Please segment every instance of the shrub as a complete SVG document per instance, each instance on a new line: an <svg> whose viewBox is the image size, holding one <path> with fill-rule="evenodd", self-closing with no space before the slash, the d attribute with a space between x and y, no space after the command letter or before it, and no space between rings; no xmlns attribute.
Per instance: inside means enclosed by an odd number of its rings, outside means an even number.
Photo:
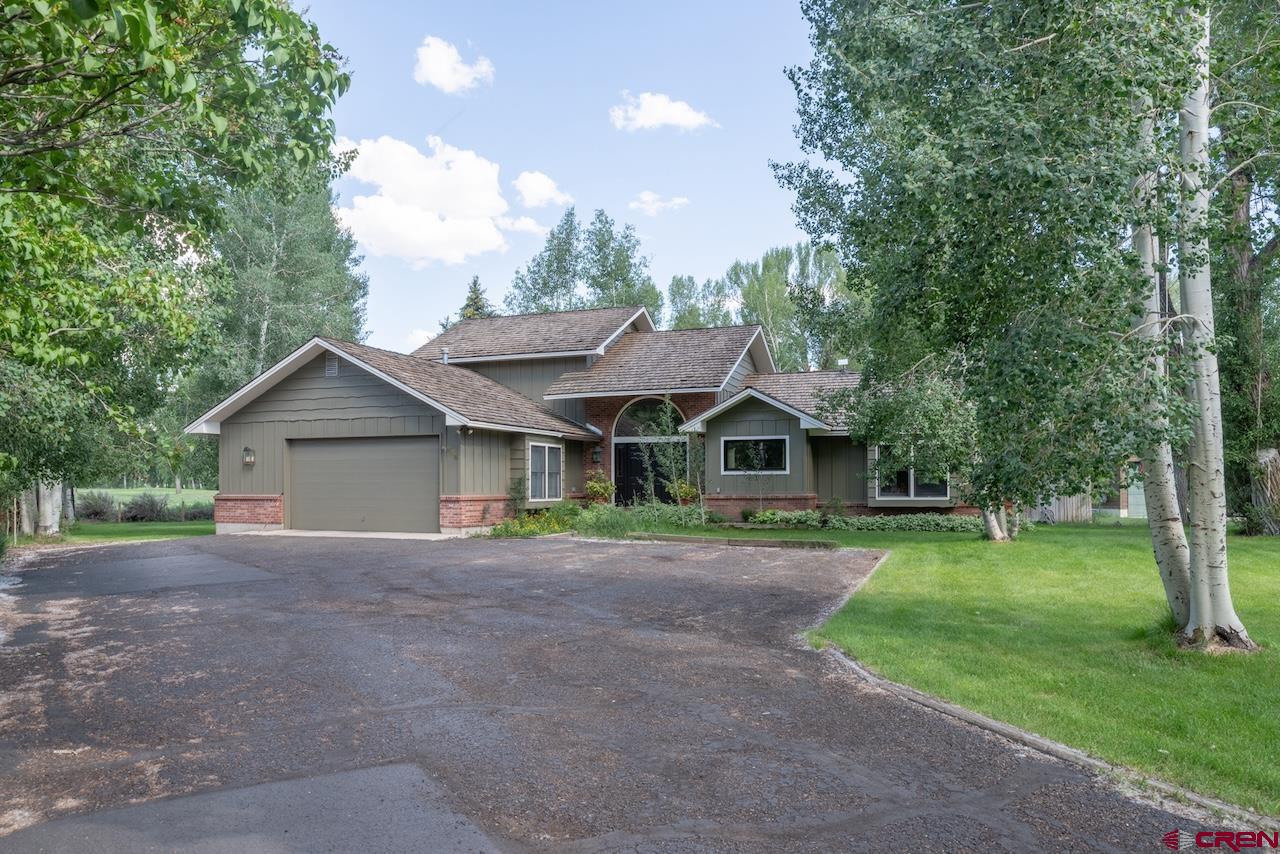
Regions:
<svg viewBox="0 0 1280 854"><path fill-rule="evenodd" d="M615 485L605 474L602 469L594 469L587 477L585 483L585 490L588 497L594 502L607 502L612 500L615 492Z"/></svg>
<svg viewBox="0 0 1280 854"><path fill-rule="evenodd" d="M577 518L576 525L578 532L584 535L606 538L621 538L631 531L636 530L631 512L611 504L594 504L583 509Z"/></svg>
<svg viewBox="0 0 1280 854"><path fill-rule="evenodd" d="M188 521L201 521L213 519L214 507L211 502L200 502L189 505L180 505L178 511L178 515L181 520Z"/></svg>
<svg viewBox="0 0 1280 854"><path fill-rule="evenodd" d="M817 528L822 527L823 516L819 511L813 510L788 511L776 510L763 510L754 514L751 521L757 524L784 525L791 527L798 527Z"/></svg>
<svg viewBox="0 0 1280 854"><path fill-rule="evenodd" d="M0 560L2 560L8 547L7 533L0 529Z"/></svg>
<svg viewBox="0 0 1280 854"><path fill-rule="evenodd" d="M634 506L631 511L634 526L631 530L653 530L666 527L694 527L703 524L700 509L695 505L678 505L654 501Z"/></svg>
<svg viewBox="0 0 1280 854"><path fill-rule="evenodd" d="M674 497L683 502L691 502L697 499L699 495L699 491L696 485L684 480L677 480L673 483L672 493Z"/></svg>
<svg viewBox="0 0 1280 854"><path fill-rule="evenodd" d="M570 502L562 502L549 508L523 513L495 525L488 536L498 538L517 538L534 537L566 532L572 530L579 515L583 512L577 505Z"/></svg>
<svg viewBox="0 0 1280 854"><path fill-rule="evenodd" d="M759 511L751 508L743 508L741 511L741 517L743 522L752 522L753 519Z"/></svg>
<svg viewBox="0 0 1280 854"><path fill-rule="evenodd" d="M762 524L775 524L789 527L853 531L955 532L960 533L979 533L983 530L980 517L973 516L931 513L861 516L825 515L815 510L788 511L766 510L755 514L753 521Z"/></svg>
<svg viewBox="0 0 1280 854"><path fill-rule="evenodd" d="M109 493L98 491L87 491L78 494L76 502L76 514L78 519L90 521L116 521L116 501Z"/></svg>
<svg viewBox="0 0 1280 854"><path fill-rule="evenodd" d="M121 521L134 522L154 522L171 521L174 515L168 506L168 497L151 493L141 493L132 497L122 506L120 515Z"/></svg>

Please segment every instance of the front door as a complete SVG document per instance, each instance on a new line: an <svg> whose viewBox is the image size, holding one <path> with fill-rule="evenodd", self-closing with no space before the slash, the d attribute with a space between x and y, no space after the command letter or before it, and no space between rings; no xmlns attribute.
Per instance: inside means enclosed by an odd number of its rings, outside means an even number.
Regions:
<svg viewBox="0 0 1280 854"><path fill-rule="evenodd" d="M630 505L648 500L648 480L652 476L654 493L658 500L670 502L673 498L662 474L658 455L648 446L656 443L634 442L615 442L613 465L615 489L615 503L622 505ZM683 441L663 443L669 447L679 445L680 462L677 467L683 472L687 469L687 446Z"/></svg>

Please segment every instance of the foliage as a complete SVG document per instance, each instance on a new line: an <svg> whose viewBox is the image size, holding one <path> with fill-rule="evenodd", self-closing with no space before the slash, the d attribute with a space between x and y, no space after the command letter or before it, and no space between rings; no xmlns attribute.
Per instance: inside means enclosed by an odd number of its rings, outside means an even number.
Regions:
<svg viewBox="0 0 1280 854"><path fill-rule="evenodd" d="M927 513L907 513L888 515L833 515L814 510L792 511L765 510L755 513L751 521L756 524L782 525L788 527L851 531L881 531L981 533L983 529L981 517L970 515Z"/></svg>
<svg viewBox="0 0 1280 854"><path fill-rule="evenodd" d="M481 284L478 276L473 276L468 286L467 294L463 305L459 311L456 320L447 315L441 322L441 331L448 330L456 321L492 317L497 314L497 310L489 301Z"/></svg>
<svg viewBox="0 0 1280 854"><path fill-rule="evenodd" d="M84 521L117 521L117 507L115 499L108 493L99 491L82 491L76 495L76 514L78 519Z"/></svg>
<svg viewBox="0 0 1280 854"><path fill-rule="evenodd" d="M589 472L585 480L585 491L589 499L595 502L611 501L615 492L615 486L602 469L597 468Z"/></svg>
<svg viewBox="0 0 1280 854"><path fill-rule="evenodd" d="M631 512L621 507L611 504L592 504L583 509L576 522L575 528L581 535L618 539L624 538L631 531L636 530Z"/></svg>
<svg viewBox="0 0 1280 854"><path fill-rule="evenodd" d="M523 474L511 479L507 494L508 502L516 518L523 516L528 499L528 486L527 479Z"/></svg>
<svg viewBox="0 0 1280 854"><path fill-rule="evenodd" d="M125 522L165 522L173 520L175 516L174 512L168 505L168 497L151 493L142 493L132 497L120 507L119 520Z"/></svg>
<svg viewBox="0 0 1280 854"><path fill-rule="evenodd" d="M686 480L682 479L676 479L673 484L672 489L672 493L673 497L682 502L689 502L697 499L700 495L700 491L697 485Z"/></svg>
<svg viewBox="0 0 1280 854"><path fill-rule="evenodd" d="M655 320L661 319L663 296L649 274L647 258L641 254L639 242L632 225L624 225L620 230L604 210L596 210L589 226L584 230L577 218L575 209L570 207L549 234L543 248L515 278L504 303L511 313L538 313L594 307L644 305Z"/></svg>
<svg viewBox="0 0 1280 854"><path fill-rule="evenodd" d="M869 387L914 398L914 410L940 412L960 402L963 427L896 445L919 460L965 459L972 499L986 506L1089 491L1140 446L1186 436L1180 380L1142 370L1150 351L1130 330L1145 283L1122 236L1138 217L1132 184L1151 163L1140 152L1140 92L1156 110L1175 110L1187 73L1188 30L1173 3L1074 2L1033 7L997 3L989 12L966 6L944 15L925 1L907 4L920 14L904 14L896 1L815 0L804 7L813 29L814 60L790 71L799 99L801 147L840 167L840 171L806 162L777 166L780 182L797 193L796 212L814 241L837 247L851 284L868 299ZM910 426L881 407L883 432L901 432ZM1149 418L1146 403L1172 414L1166 423Z"/></svg>
<svg viewBox="0 0 1280 854"><path fill-rule="evenodd" d="M134 393L153 398L186 353L196 330L199 289L191 286L186 260L201 249L201 238L218 216L227 186L255 181L275 162L310 163L326 159L334 128L325 115L348 81L332 48L321 43L316 29L288 5L268 0L186 0L48 3L43 1L4 6L0 40L0 360L38 369L49 397L80 396L84 402L63 402L138 435L141 407ZM66 465L42 452L58 444L35 431L23 447L6 444L0 461L19 485Z"/></svg>
<svg viewBox="0 0 1280 854"><path fill-rule="evenodd" d="M670 282L667 295L670 313L669 324L670 329L685 329L730 326L735 321L730 303L729 285L725 279L706 279L700 286L692 276L675 275Z"/></svg>
<svg viewBox="0 0 1280 854"><path fill-rule="evenodd" d="M567 532L573 530L582 510L576 503L565 501L547 508L518 514L513 518L504 520L491 529L489 536L496 538L527 538Z"/></svg>
<svg viewBox="0 0 1280 854"><path fill-rule="evenodd" d="M761 325L778 371L802 371L808 368L808 345L799 323L796 307L789 294L789 283L795 259L794 249L788 246L767 250L759 261L735 261L724 275L730 291L738 296L739 303L738 318L741 323Z"/></svg>

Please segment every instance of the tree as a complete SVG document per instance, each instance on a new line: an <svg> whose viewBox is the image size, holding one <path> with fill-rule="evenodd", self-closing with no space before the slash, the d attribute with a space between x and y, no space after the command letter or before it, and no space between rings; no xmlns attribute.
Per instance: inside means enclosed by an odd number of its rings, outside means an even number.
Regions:
<svg viewBox="0 0 1280 854"><path fill-rule="evenodd" d="M865 293L849 287L844 269L840 266L837 254L829 248L820 248L807 241L795 246L795 270L789 280L789 295L796 308L797 323L805 339L808 363L821 370L836 368L839 357L849 359L851 366L860 365L866 358L868 300Z"/></svg>
<svg viewBox="0 0 1280 854"><path fill-rule="evenodd" d="M747 262L737 261L727 271L725 277L729 291L737 295L739 301L738 318L741 323L761 325L779 371L805 370L808 366L808 345L800 328L796 308L789 295L789 284L795 256L792 247L780 247L766 251L760 261Z"/></svg>
<svg viewBox="0 0 1280 854"><path fill-rule="evenodd" d="M700 286L692 276L675 275L669 284L667 297L670 314L669 324L671 329L685 329L727 326L733 324L733 312L729 305L728 285L724 279L706 279Z"/></svg>
<svg viewBox="0 0 1280 854"><path fill-rule="evenodd" d="M814 61L790 72L799 96L801 145L841 166L840 173L810 162L779 166L779 179L797 193L797 213L812 238L836 244L851 279L869 288L876 340L883 353L899 338L925 356L953 366L954 387L974 413L973 493L994 515L1005 506L1088 489L1135 452L1189 441L1188 458L1198 472L1187 488L1194 526L1189 551L1191 606L1178 634L1187 644L1252 646L1231 609L1226 575L1220 422L1218 418L1208 218L1210 155L1207 13L1160 0L939 7L935 3L816 0L805 7L813 29ZM1178 312L1146 320L1154 266L1126 233L1165 232L1177 224ZM1145 193L1132 190L1153 176L1159 185ZM911 454L918 458L931 438L921 435Z"/></svg>
<svg viewBox="0 0 1280 854"><path fill-rule="evenodd" d="M50 398L80 395L102 416L137 433L137 393L153 397L195 336L199 294L192 297L177 259L200 249L202 237L218 216L225 187L256 181L274 161L310 163L327 157L334 130L326 112L349 82L333 49L321 42L315 28L286 4L267 0L123 0L109 5L96 2L15 4L0 13L0 359L30 367ZM28 434L0 452L0 462L12 480L49 476L63 465L50 437Z"/></svg>
<svg viewBox="0 0 1280 854"><path fill-rule="evenodd" d="M492 317L498 313L489 301L482 287L478 276L473 276L468 288L467 296L459 313L459 319L474 319Z"/></svg>
<svg viewBox="0 0 1280 854"><path fill-rule="evenodd" d="M510 291L505 298L505 306L510 313L523 314L573 310L584 306L584 301L578 289L581 272L581 228L574 208L569 206L557 225L551 229L543 248L530 262L525 269L516 274Z"/></svg>
<svg viewBox="0 0 1280 854"><path fill-rule="evenodd" d="M627 224L618 231L613 220L602 210L597 210L583 238L581 267L588 303L594 307L644 305L654 320L662 318L663 296L648 273L648 259L641 255L639 243L633 226Z"/></svg>
<svg viewBox="0 0 1280 854"><path fill-rule="evenodd" d="M574 208L570 207L549 234L544 247L524 269L516 274L504 304L508 311L514 313L538 313L594 307L644 305L655 319L661 318L663 295L649 276L647 259L640 253L639 241L632 226L627 225L619 230L603 210L597 210L589 227L584 231L578 221Z"/></svg>

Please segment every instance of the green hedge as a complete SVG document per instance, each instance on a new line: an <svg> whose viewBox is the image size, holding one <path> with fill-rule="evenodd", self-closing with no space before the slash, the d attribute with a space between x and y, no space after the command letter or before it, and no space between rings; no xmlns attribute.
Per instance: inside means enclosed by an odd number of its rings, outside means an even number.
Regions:
<svg viewBox="0 0 1280 854"><path fill-rule="evenodd" d="M764 510L753 515L752 523L782 525L787 527L852 531L888 531L966 533L981 533L983 529L981 518L977 516L931 513L909 513L889 515L851 516L828 514L815 510L790 511Z"/></svg>

